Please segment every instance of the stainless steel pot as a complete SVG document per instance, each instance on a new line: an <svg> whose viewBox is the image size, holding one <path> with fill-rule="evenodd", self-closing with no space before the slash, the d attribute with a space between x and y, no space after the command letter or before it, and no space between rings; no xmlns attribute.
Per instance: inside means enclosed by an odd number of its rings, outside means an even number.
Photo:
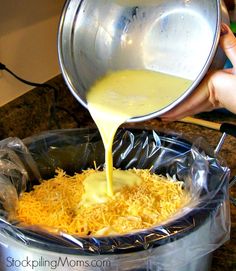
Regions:
<svg viewBox="0 0 236 271"><path fill-rule="evenodd" d="M80 103L87 107L86 94L93 82L110 71L125 69L145 69L157 71L193 80L193 84L180 97L167 107L148 115L131 119L128 121L141 121L158 116L174 107L189 95L201 81L210 67L214 69L223 67L225 59L223 53L218 47L220 32L220 26L222 22L229 23L229 17L223 1L217 0L174 0L170 1L160 0L149 0L145 1L137 0L79 0L68 0L64 8L60 24L58 42L59 61L63 75L72 93Z"/></svg>

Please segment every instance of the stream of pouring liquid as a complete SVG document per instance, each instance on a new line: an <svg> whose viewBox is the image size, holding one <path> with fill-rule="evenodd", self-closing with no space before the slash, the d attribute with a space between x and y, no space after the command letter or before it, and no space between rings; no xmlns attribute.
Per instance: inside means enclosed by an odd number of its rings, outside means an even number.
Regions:
<svg viewBox="0 0 236 271"><path fill-rule="evenodd" d="M113 183L113 166L112 147L115 134L119 126L131 118L149 114L157 111L165 107L170 104L178 98L188 89L192 82L190 80L177 77L157 72L145 70L122 70L108 74L96 82L89 91L87 97L89 111L97 126L101 135L105 149L105 164L106 176L104 175L106 186L100 192L100 197L105 194L111 197L117 191L116 182L116 178ZM96 192L97 186L96 175L86 182L85 195L87 192L87 198ZM131 185L137 183L136 178L127 178L127 185Z"/></svg>

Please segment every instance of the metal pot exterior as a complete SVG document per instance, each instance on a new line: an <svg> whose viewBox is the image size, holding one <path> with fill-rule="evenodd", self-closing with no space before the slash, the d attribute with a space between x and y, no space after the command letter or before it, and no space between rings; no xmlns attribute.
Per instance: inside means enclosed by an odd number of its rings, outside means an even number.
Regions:
<svg viewBox="0 0 236 271"><path fill-rule="evenodd" d="M34 247L30 247L25 244L15 240L11 237L0 233L0 243L7 246L1 245L0 250L0 265L2 271L23 271L27 270L50 271L54 269L58 271L108 271L112 270L123 271L152 271L156 270L165 271L210 271L212 254L210 253L201 257L196 259L199 252L189 250L189 248L193 242L198 243L200 249L209 244L211 237L210 227L211 221L209 220L196 231L183 238L156 248L133 253L129 253L109 255L102 255L90 256L66 254L62 252L55 252L38 249ZM172 251L179 251L173 258ZM166 255L163 257L159 257L159 255Z"/></svg>
<svg viewBox="0 0 236 271"><path fill-rule="evenodd" d="M144 2L139 0L131 0L127 1L119 0L106 1L102 0L97 1L89 0L84 1L68 0L61 18L58 40L58 49L60 66L65 79L72 93L80 103L87 107L86 92L95 81L110 71L125 69L147 69L161 72L192 80L193 84L178 99L168 106L149 115L131 119L130 121L141 121L158 116L174 107L189 95L203 79L209 68L215 69L224 67L225 56L218 46L221 22L229 23L229 17L223 1L195 0L190 1L178 0L169 1L159 0L149 0Z"/></svg>

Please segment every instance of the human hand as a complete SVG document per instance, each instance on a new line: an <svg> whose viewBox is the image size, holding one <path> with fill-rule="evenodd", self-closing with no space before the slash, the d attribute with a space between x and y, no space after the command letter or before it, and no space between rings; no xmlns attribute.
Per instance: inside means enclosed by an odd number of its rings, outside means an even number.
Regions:
<svg viewBox="0 0 236 271"><path fill-rule="evenodd" d="M234 35L230 29L226 24L222 24L221 29L220 45L231 62L234 68L221 70L209 73L206 76L199 86L194 90L194 92L181 103L171 110L161 116L161 119L165 121L173 121L181 119L187 116L191 116L201 112L211 111L211 110L219 108L225 108L234 113L236 113L236 39Z"/></svg>

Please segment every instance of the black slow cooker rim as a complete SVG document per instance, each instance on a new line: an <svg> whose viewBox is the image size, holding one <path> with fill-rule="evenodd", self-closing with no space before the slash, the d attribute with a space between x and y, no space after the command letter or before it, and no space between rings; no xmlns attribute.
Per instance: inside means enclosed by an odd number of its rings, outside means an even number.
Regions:
<svg viewBox="0 0 236 271"><path fill-rule="evenodd" d="M183 238L196 231L207 222L207 219L210 219L210 216L215 214L222 203L217 199L217 203L213 207L211 204L204 206L205 210L204 213L194 210L180 219L185 220L192 219L194 227L190 226L190 227L181 231L178 230L177 233L170 234L160 239L155 240L145 245L145 242L136 246L133 245L131 248L123 248L118 246L118 243L127 243L126 239L128 238L129 242L133 244L134 243L130 241L132 237L136 241L145 240L149 234L158 234L158 230L162 233L160 227L179 229L179 226L184 226L180 223L171 223L132 233L133 234L126 235L103 237L83 237L72 236L79 240L88 241L90 245L86 248L68 242L59 235L59 239L55 234L55 243L51 238L47 240L47 234L41 233L42 235L31 230L29 230L16 226L18 234L21 233L25 238L23 243L30 247L62 254L75 255L97 255L124 254L134 253L137 252L152 248L156 248ZM105 250L95 246L100 243L107 243L111 249ZM23 241L18 236L9 231L8 235L16 240ZM63 247L59 242L66 244ZM198 214L202 219L197 219ZM70 243L74 247L69 247ZM216 208L212 211L212 207ZM212 212L208 212L210 208ZM94 246L90 246L93 242ZM201 224L196 222L201 221Z"/></svg>

